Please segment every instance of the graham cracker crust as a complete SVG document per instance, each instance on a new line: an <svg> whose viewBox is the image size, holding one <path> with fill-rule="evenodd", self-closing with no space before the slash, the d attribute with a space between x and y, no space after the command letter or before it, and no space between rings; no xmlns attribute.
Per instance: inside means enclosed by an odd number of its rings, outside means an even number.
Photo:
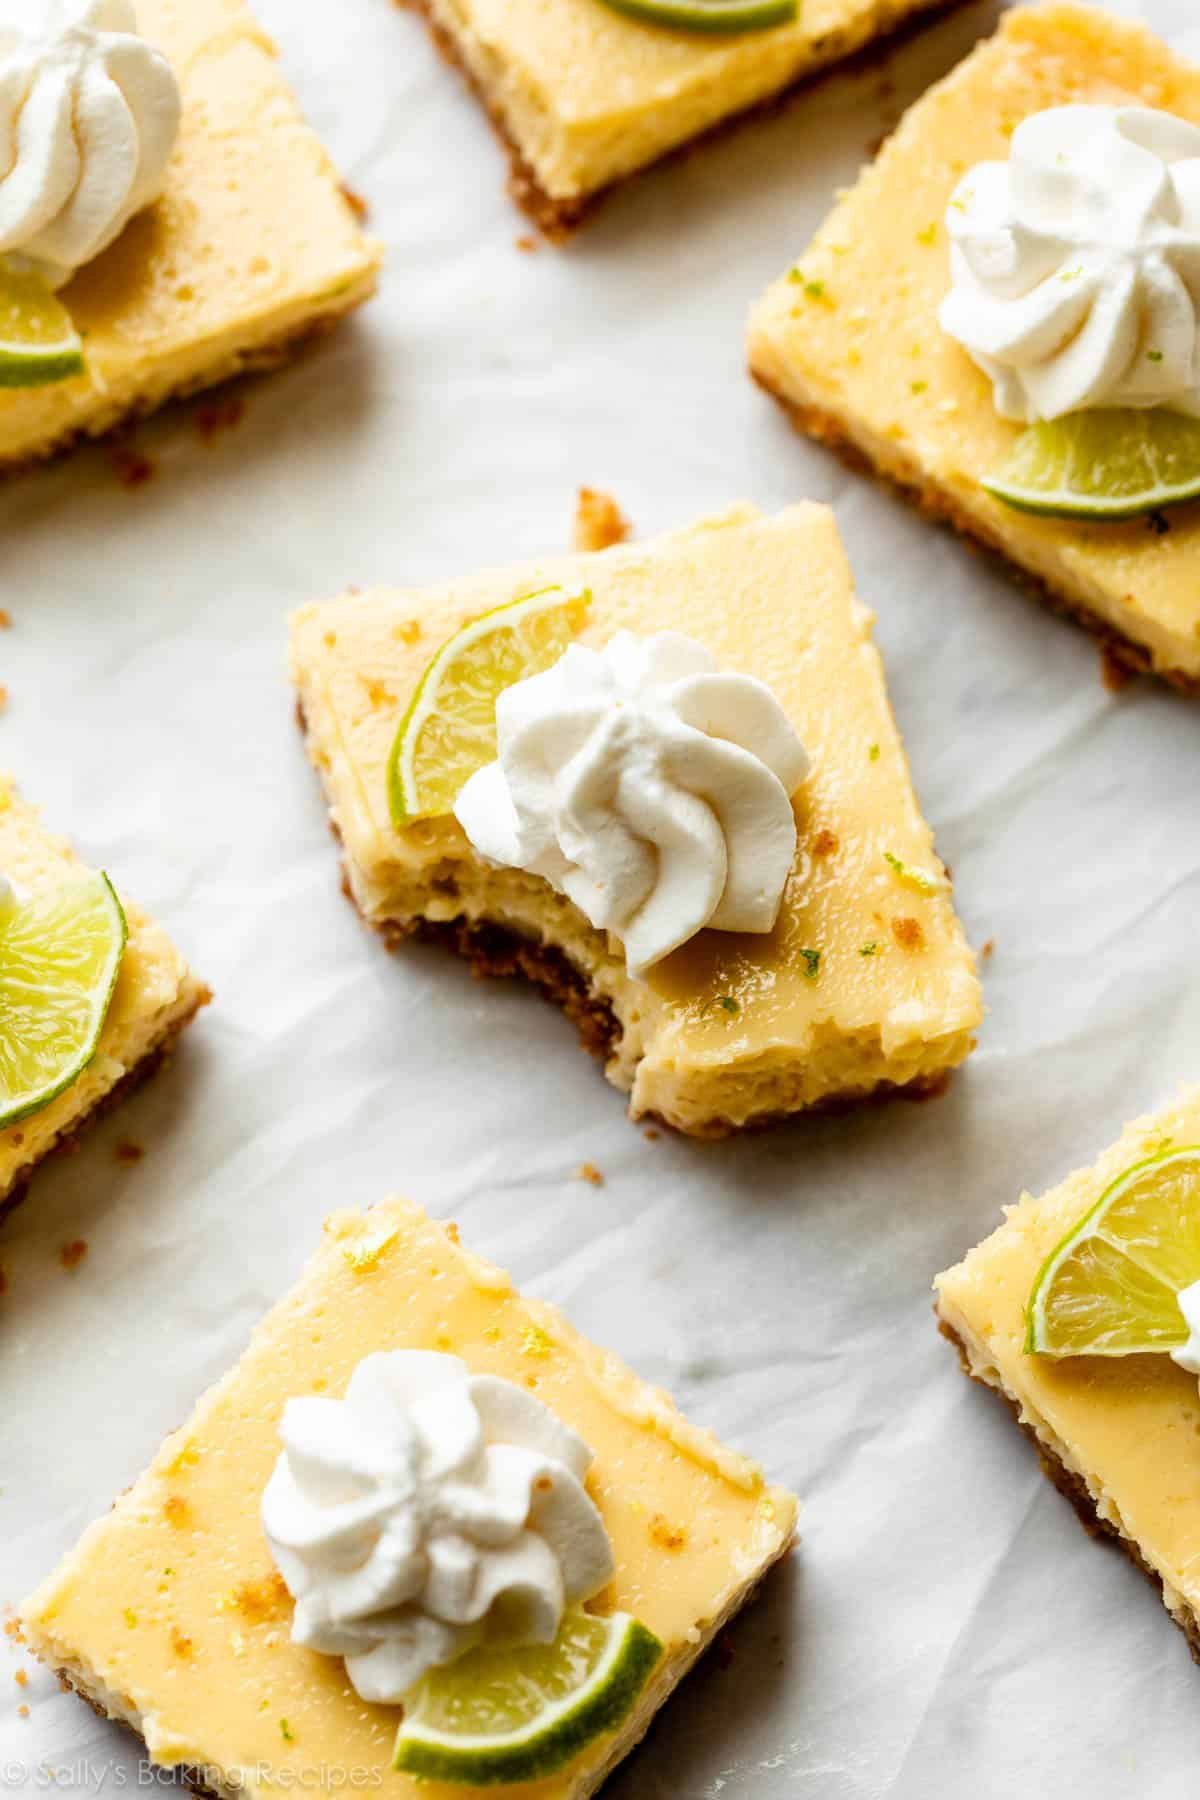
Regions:
<svg viewBox="0 0 1200 1800"><path fill-rule="evenodd" d="M211 990L201 984L189 1011L173 1020L160 1038L133 1067L52 1143L50 1148L19 1172L12 1187L0 1199L0 1222L26 1198L33 1177L49 1158L73 1154L78 1148L81 1137L92 1124L120 1105L126 1097L155 1074L169 1059L183 1030L212 998Z"/></svg>
<svg viewBox="0 0 1200 1800"><path fill-rule="evenodd" d="M1039 1437L1033 1427L1021 1419L1019 1407L1010 1396L973 1374L963 1339L940 1314L935 1303L938 1331L956 1348L964 1374L992 1393L1008 1407L1023 1432L1035 1447L1043 1473L1071 1505L1088 1535L1118 1544L1162 1595L1163 1580L1143 1556L1137 1544L1100 1516L1082 1477L1065 1466ZM1178 1616L1167 1609L1173 1620L1183 1632L1194 1661L1200 1665L1200 1620L1192 1610Z"/></svg>
<svg viewBox="0 0 1200 1800"><path fill-rule="evenodd" d="M306 346L331 332L347 315L370 296L366 292L350 306L310 319L271 343L241 352L214 372L201 374L156 397L136 401L96 431L85 425L73 428L28 452L0 458L0 480L4 480L64 456L85 442L103 444L117 441L134 424L162 410L203 392L230 386L247 377L272 371L294 359Z"/></svg>
<svg viewBox="0 0 1200 1800"><path fill-rule="evenodd" d="M839 33L831 33L815 47L825 60L801 73L784 88L729 115L688 140L637 169L581 196L553 197L543 187L481 81L462 55L454 35L432 15L430 0L394 0L397 6L423 15L436 48L445 62L459 73L480 104L509 163L508 190L512 199L549 242L562 245L607 197L651 168L687 156L754 119L782 110L801 90L832 73L862 73L939 17L970 0L919 0L919 10L899 19L857 49L839 55Z"/></svg>
<svg viewBox="0 0 1200 1800"><path fill-rule="evenodd" d="M1153 674L1190 696L1200 696L1200 679L1182 670L1156 668L1149 651L1077 601L1069 599L1011 557L976 521L968 518L955 498L940 486L927 480L909 479L876 463L855 441L840 418L826 409L798 403L786 397L752 365L750 372L756 382L781 406L798 432L827 446L853 471L868 474L898 492L928 518L952 528L982 550L1014 580L1049 610L1082 626L1098 641L1108 662L1134 675Z"/></svg>

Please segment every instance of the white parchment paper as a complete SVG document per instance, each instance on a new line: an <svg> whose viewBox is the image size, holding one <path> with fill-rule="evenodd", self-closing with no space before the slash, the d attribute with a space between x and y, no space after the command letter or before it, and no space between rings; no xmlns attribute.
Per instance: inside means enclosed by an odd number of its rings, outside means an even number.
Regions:
<svg viewBox="0 0 1200 1800"><path fill-rule="evenodd" d="M566 252L523 253L489 129L414 19L380 0L259 0L303 103L391 247L380 301L296 366L249 388L244 422L206 444L185 409L140 433L155 478L127 492L101 450L0 488L0 596L14 623L0 640L0 757L59 826L165 921L218 994L166 1074L50 1170L0 1235L0 1602L15 1602L131 1480L296 1274L330 1208L405 1190L541 1294L805 1497L802 1547L689 1682L608 1790L611 1800L1007 1800L1014 1795L1192 1800L1200 1780L1200 1676L1148 1583L1120 1556L1088 1541L997 1401L963 1380L930 1315L930 1278L994 1225L1002 1205L1091 1158L1125 1119L1200 1076L1200 709L1148 682L1108 694L1094 647L953 541L798 437L743 374L742 330L749 303L793 255L898 112L989 28L996 5L971 4L868 71L833 81L622 192ZM287 610L356 581L422 582L563 545L579 483L610 487L646 534L747 497L773 508L805 495L834 502L862 593L876 609L895 710L973 942L994 941L980 1050L948 1096L714 1146L643 1138L560 1017L518 987L478 985L444 952L383 953L339 895L333 848L282 675ZM0 1790L108 1793L147 1781L135 1748L8 1647L0 1653ZM1152 23L1195 37L1195 0L1145 0ZM71 1275L58 1251L79 1237L91 1248ZM574 1177L585 1159L604 1172L601 1189ZM117 1160L126 1139L146 1146L136 1166Z"/></svg>

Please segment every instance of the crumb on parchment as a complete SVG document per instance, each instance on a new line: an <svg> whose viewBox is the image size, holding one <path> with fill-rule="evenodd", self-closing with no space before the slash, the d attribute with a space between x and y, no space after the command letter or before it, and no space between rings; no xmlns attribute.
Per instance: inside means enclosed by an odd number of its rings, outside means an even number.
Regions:
<svg viewBox="0 0 1200 1800"><path fill-rule="evenodd" d="M995 940L990 938L984 943L979 952L979 961L986 962L992 958L995 952Z"/></svg>
<svg viewBox="0 0 1200 1800"><path fill-rule="evenodd" d="M515 247L524 254L532 254L538 252L540 245L538 238L533 233L524 233L517 236L515 240Z"/></svg>
<svg viewBox="0 0 1200 1800"><path fill-rule="evenodd" d="M145 1157L145 1147L134 1140L126 1139L118 1142L115 1152L116 1160L123 1164L135 1164Z"/></svg>
<svg viewBox="0 0 1200 1800"><path fill-rule="evenodd" d="M64 1269L71 1271L78 1267L87 1255L89 1247L88 1242L82 1239L76 1239L62 1246L59 1253L59 1259Z"/></svg>
<svg viewBox="0 0 1200 1800"><path fill-rule="evenodd" d="M585 1182L594 1187L604 1186L604 1177L601 1171L591 1162L583 1162L576 1171L576 1178Z"/></svg>
<svg viewBox="0 0 1200 1800"><path fill-rule="evenodd" d="M600 490L582 487L578 490L573 537L574 548L579 551L590 552L599 551L623 542L630 536L630 523L612 496Z"/></svg>
<svg viewBox="0 0 1200 1800"><path fill-rule="evenodd" d="M139 488L151 480L155 472L155 467L151 460L128 441L116 441L110 446L108 459L120 485L128 490Z"/></svg>

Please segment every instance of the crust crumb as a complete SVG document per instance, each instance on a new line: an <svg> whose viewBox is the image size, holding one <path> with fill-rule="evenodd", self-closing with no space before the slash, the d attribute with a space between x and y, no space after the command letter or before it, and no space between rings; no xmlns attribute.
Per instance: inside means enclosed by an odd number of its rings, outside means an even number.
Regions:
<svg viewBox="0 0 1200 1800"><path fill-rule="evenodd" d="M360 224L365 222L369 215L369 207L365 198L356 190L347 183L340 183L340 192L356 219Z"/></svg>
<svg viewBox="0 0 1200 1800"><path fill-rule="evenodd" d="M450 1241L455 1244L459 1244L461 1240L459 1227L456 1222L451 1221L446 1224L445 1228L446 1234Z"/></svg>
<svg viewBox="0 0 1200 1800"><path fill-rule="evenodd" d="M17 1714L19 1718L26 1719L30 1717L30 1707L26 1704L22 1704L17 1707Z"/></svg>
<svg viewBox="0 0 1200 1800"><path fill-rule="evenodd" d="M117 441L112 444L109 450L110 465L120 485L129 491L139 488L151 480L155 472L152 461L128 442Z"/></svg>
<svg viewBox="0 0 1200 1800"><path fill-rule="evenodd" d="M18 1669L14 1675L14 1680L18 1686L27 1687L29 1679L28 1674L24 1669Z"/></svg>
<svg viewBox="0 0 1200 1800"><path fill-rule="evenodd" d="M0 711L4 710L7 706L9 699L9 692L7 687L0 685Z"/></svg>
<svg viewBox="0 0 1200 1800"><path fill-rule="evenodd" d="M686 1541L686 1530L681 1526L673 1525L662 1513L655 1513L649 1523L649 1534L653 1542L661 1548L673 1551L681 1549Z"/></svg>
<svg viewBox="0 0 1200 1800"><path fill-rule="evenodd" d="M605 1178L600 1170L593 1164L585 1161L576 1171L576 1178L585 1182L594 1187L600 1187L604 1185Z"/></svg>
<svg viewBox="0 0 1200 1800"><path fill-rule="evenodd" d="M650 1125L644 1129L642 1134L645 1141L652 1142L660 1141L661 1133L659 1129Z"/></svg>
<svg viewBox="0 0 1200 1800"><path fill-rule="evenodd" d="M116 1147L115 1155L118 1162L129 1165L138 1163L145 1155L145 1147L133 1140L121 1140Z"/></svg>
<svg viewBox="0 0 1200 1800"><path fill-rule="evenodd" d="M602 491L581 487L578 491L573 536L574 548L579 551L590 552L601 551L623 542L630 536L630 523L612 496Z"/></svg>
<svg viewBox="0 0 1200 1800"><path fill-rule="evenodd" d="M811 845L812 854L817 857L827 857L836 853L840 846L840 842L836 834L827 828L822 828L816 835Z"/></svg>
<svg viewBox="0 0 1200 1800"><path fill-rule="evenodd" d="M13 621L9 612L5 608L0 608L0 629L11 629Z"/></svg>
<svg viewBox="0 0 1200 1800"><path fill-rule="evenodd" d="M979 951L979 960L982 962L990 961L995 952L995 943L994 939L988 939Z"/></svg>
<svg viewBox="0 0 1200 1800"><path fill-rule="evenodd" d="M905 950L916 951L923 947L925 941L923 929L918 920L905 916L893 918L891 929L896 942Z"/></svg>
<svg viewBox="0 0 1200 1800"><path fill-rule="evenodd" d="M87 1240L77 1239L66 1244L60 1249L59 1258L63 1268L69 1271L74 1270L84 1259L88 1253L89 1246Z"/></svg>
<svg viewBox="0 0 1200 1800"><path fill-rule="evenodd" d="M238 1611L252 1622L259 1623L278 1616L289 1600L289 1593L281 1575L274 1573L262 1579L241 1584L234 1590L233 1601Z"/></svg>
<svg viewBox="0 0 1200 1800"><path fill-rule="evenodd" d="M8 1291L9 1283L6 1270L0 1265L0 1296L2 1296Z"/></svg>
<svg viewBox="0 0 1200 1800"><path fill-rule="evenodd" d="M533 233L526 233L518 236L515 240L515 247L521 252L527 254L536 253L541 247L538 239Z"/></svg>
<svg viewBox="0 0 1200 1800"><path fill-rule="evenodd" d="M236 427L241 421L245 412L245 401L239 394L227 394L222 397L206 403L198 408L195 418L197 432L203 443L210 444L223 431Z"/></svg>
<svg viewBox="0 0 1200 1800"><path fill-rule="evenodd" d="M3 1628L5 1636L15 1643L22 1646L25 1644L25 1637L19 1619L12 1617L5 1620Z"/></svg>

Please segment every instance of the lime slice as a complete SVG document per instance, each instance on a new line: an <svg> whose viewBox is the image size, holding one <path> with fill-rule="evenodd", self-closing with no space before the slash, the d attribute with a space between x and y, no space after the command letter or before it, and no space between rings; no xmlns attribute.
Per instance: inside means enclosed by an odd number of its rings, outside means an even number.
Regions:
<svg viewBox="0 0 1200 1800"><path fill-rule="evenodd" d="M605 0L611 9L643 22L672 27L685 31L715 33L735 33L764 29L794 20L797 12L797 0Z"/></svg>
<svg viewBox="0 0 1200 1800"><path fill-rule="evenodd" d="M1175 1296L1200 1278L1200 1146L1189 1146L1136 1163L1115 1180L1087 1215L1051 1254L1038 1276L1027 1311L1026 1351L1057 1357L1084 1355L1121 1356L1146 1352L1168 1352L1186 1343L1189 1333Z"/></svg>
<svg viewBox="0 0 1200 1800"><path fill-rule="evenodd" d="M0 901L0 1129L41 1109L77 1079L94 1054L114 988L127 935L124 912L106 875L91 872L20 901L9 890Z"/></svg>
<svg viewBox="0 0 1200 1800"><path fill-rule="evenodd" d="M82 342L67 311L41 277L0 261L0 389L47 386L84 372Z"/></svg>
<svg viewBox="0 0 1200 1800"><path fill-rule="evenodd" d="M418 1776L478 1787L537 1779L562 1767L598 1736L614 1729L629 1713L662 1651L662 1644L644 1625L625 1613L601 1618L570 1608L553 1645L477 1649L428 1674L412 1692L396 1743L393 1767Z"/></svg>
<svg viewBox="0 0 1200 1800"><path fill-rule="evenodd" d="M1200 497L1200 420L1162 409L1097 409L1030 426L1018 437L1007 460L981 483L985 490L1012 508L1039 515L1113 522L1155 512Z"/></svg>
<svg viewBox="0 0 1200 1800"><path fill-rule="evenodd" d="M545 670L558 660L585 620L590 593L568 596L557 586L516 599L469 621L439 650L423 674L394 739L388 770L390 812L399 827L419 818L449 814L462 787L472 774L496 757L495 705L500 692L522 679Z"/></svg>

